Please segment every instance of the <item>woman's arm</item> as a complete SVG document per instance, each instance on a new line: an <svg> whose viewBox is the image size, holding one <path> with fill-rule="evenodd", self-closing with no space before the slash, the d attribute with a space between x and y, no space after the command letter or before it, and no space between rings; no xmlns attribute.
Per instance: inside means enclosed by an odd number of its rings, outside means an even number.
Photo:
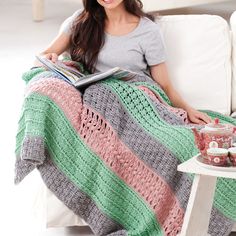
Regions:
<svg viewBox="0 0 236 236"><path fill-rule="evenodd" d="M70 36L64 33L60 33L50 44L47 48L40 53L38 54L44 56L48 59L53 61L54 62L58 59L58 55L59 56L69 48L70 44ZM35 61L35 66L39 66L39 62Z"/></svg>
<svg viewBox="0 0 236 236"><path fill-rule="evenodd" d="M165 92L174 106L180 108L184 109L188 114L188 116L191 122L199 124L202 124L211 122L211 118L207 115L206 114L196 110L184 101L175 89L172 84L169 78L167 67L165 63L160 63L162 64L155 65L150 67L150 71L153 79L158 83Z"/></svg>

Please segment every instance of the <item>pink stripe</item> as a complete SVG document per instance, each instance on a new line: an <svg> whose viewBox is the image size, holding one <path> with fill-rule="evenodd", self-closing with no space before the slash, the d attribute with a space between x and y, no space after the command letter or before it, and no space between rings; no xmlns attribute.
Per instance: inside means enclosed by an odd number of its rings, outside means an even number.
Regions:
<svg viewBox="0 0 236 236"><path fill-rule="evenodd" d="M147 166L124 145L118 137L113 129L101 115L82 103L80 95L76 89L62 81L55 79L45 79L34 83L29 88L27 93L36 92L48 96L62 109L69 120L85 142L120 178L124 180L126 184L133 188L148 203L155 213L158 221L166 235L175 235L180 231L183 221L184 212L181 208L177 199L165 181ZM99 143L93 141L99 139Z"/></svg>
<svg viewBox="0 0 236 236"><path fill-rule="evenodd" d="M150 97L154 100L158 100L157 101L162 103L166 105L168 105L159 95L159 94L154 93L152 90L145 86L141 85L136 87L143 91Z"/></svg>
<svg viewBox="0 0 236 236"><path fill-rule="evenodd" d="M29 84L25 93L25 97L34 92L45 95L51 98L55 103L59 105L66 115L70 121L70 122L75 129L76 130L78 130L80 126L81 122L81 112L80 112L83 108L83 106L80 94L75 88L62 80L54 78L46 78L35 81L31 84Z"/></svg>
<svg viewBox="0 0 236 236"><path fill-rule="evenodd" d="M139 89L143 91L150 97L155 101L159 103L161 103L171 112L176 114L179 118L183 120L184 123L189 124L190 122L188 118L187 112L184 110L183 109L170 106L157 94L152 91L152 90L145 86L138 86Z"/></svg>

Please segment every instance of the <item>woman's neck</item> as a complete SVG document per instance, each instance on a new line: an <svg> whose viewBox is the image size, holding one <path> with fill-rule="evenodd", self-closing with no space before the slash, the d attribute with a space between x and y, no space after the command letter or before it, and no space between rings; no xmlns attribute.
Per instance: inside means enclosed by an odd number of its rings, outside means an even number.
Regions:
<svg viewBox="0 0 236 236"><path fill-rule="evenodd" d="M126 11L125 6L122 4L120 4L120 5L113 9L109 9L105 8L106 15L105 28L105 32L109 34L114 36L118 36L125 35L131 32L137 27L140 20L140 18L131 14L130 13Z"/></svg>
<svg viewBox="0 0 236 236"><path fill-rule="evenodd" d="M105 9L106 14L107 18L107 20L109 23L110 24L118 24L126 22L130 19L131 15L131 14L128 13L125 9L124 5L122 4L119 5L119 6L114 9Z"/></svg>

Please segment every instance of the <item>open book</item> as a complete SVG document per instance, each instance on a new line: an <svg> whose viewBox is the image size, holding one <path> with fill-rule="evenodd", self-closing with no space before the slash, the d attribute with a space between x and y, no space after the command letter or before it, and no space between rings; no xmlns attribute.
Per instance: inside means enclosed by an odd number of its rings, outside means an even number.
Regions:
<svg viewBox="0 0 236 236"><path fill-rule="evenodd" d="M78 88L88 85L101 80L109 78L110 76L114 76L119 79L123 78L126 80L133 78L136 74L137 73L133 72L116 67L113 68L104 72L100 72L92 74L87 75L83 74L78 70L74 67L66 65L66 64L59 60L58 61L54 63L46 58L40 56L36 56L36 57L47 69L52 71L56 73L59 77L73 85Z"/></svg>

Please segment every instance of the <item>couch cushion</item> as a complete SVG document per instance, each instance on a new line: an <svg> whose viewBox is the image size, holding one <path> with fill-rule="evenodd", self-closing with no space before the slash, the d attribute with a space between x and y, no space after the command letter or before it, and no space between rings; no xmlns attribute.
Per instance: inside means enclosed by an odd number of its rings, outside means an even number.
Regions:
<svg viewBox="0 0 236 236"><path fill-rule="evenodd" d="M173 16L164 16L157 20L160 24L166 46L167 56L167 65L171 79L176 89L188 103L197 109L207 109L217 111L226 114L230 114L231 110L231 44L229 27L226 21L222 17L211 15L175 15Z"/></svg>
<svg viewBox="0 0 236 236"><path fill-rule="evenodd" d="M232 111L235 112L236 112L236 12L234 12L231 17L230 22L231 23L232 39L233 50L232 57L232 67L233 71L232 84Z"/></svg>

